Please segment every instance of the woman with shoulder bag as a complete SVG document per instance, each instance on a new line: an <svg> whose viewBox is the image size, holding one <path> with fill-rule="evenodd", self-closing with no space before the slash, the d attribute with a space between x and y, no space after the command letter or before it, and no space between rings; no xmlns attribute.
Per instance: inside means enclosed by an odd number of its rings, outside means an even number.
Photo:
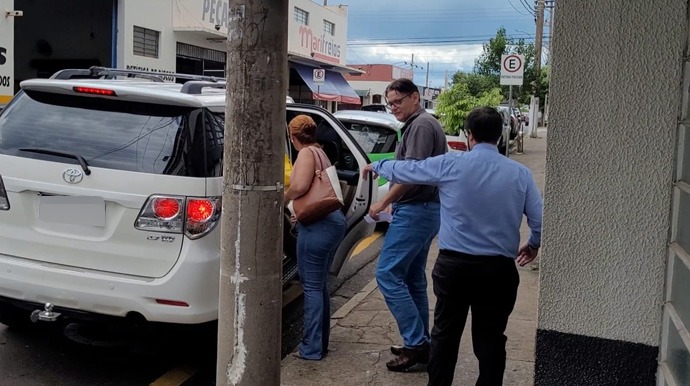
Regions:
<svg viewBox="0 0 690 386"><path fill-rule="evenodd" d="M321 360L328 351L330 328L330 298L327 285L330 266L337 248L344 236L347 227L345 217L338 204L334 210L332 205L327 207L327 213L315 215L297 213L297 249L298 271L304 291L304 335L295 356L308 360ZM285 203L292 201L296 204L304 201L306 197L314 196L312 189L319 189L318 182L326 168L331 166L326 155L316 141L316 124L309 115L298 115L289 122L290 139L299 154L293 166L289 188L284 194Z"/></svg>

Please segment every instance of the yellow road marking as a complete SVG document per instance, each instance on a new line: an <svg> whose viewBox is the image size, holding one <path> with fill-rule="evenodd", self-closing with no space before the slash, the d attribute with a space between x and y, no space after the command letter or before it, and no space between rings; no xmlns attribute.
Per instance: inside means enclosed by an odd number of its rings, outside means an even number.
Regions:
<svg viewBox="0 0 690 386"><path fill-rule="evenodd" d="M361 241L360 242L353 251L351 258L356 255L360 253L367 248L375 241L382 236L383 236L384 233L380 231L376 231L370 236L366 238Z"/></svg>
<svg viewBox="0 0 690 386"><path fill-rule="evenodd" d="M175 368L169 371L165 374L149 385L152 386L179 386L191 377L199 370L189 365L183 365Z"/></svg>

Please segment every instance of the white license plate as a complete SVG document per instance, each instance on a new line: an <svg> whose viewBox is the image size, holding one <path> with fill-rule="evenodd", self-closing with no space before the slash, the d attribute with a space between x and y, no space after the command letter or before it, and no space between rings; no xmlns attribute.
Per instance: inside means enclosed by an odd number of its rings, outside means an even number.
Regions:
<svg viewBox="0 0 690 386"><path fill-rule="evenodd" d="M79 196L41 196L39 208L39 219L46 222L75 225L105 227L105 205L103 197Z"/></svg>

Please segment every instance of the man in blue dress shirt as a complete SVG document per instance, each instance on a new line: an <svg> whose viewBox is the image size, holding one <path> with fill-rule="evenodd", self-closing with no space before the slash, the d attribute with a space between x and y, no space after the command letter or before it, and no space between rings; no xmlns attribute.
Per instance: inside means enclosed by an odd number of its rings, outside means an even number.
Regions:
<svg viewBox="0 0 690 386"><path fill-rule="evenodd" d="M478 107L469 114L465 123L470 152L453 152L419 161L379 161L365 167L362 172L364 177L373 172L399 184L424 184L439 187L441 209L441 221L438 241L440 252L432 273L434 292L437 299L431 336L431 348L428 369L430 386L452 385L459 346L468 311L472 310L472 338L474 352L478 359L480 373L476 385L501 385L505 368L505 329L516 300L519 277L515 263L523 266L533 261L537 254L541 241L542 201L541 195L528 168L500 154L496 145L501 135L503 118L493 107ZM525 214L531 232L527 243L520 246L520 226Z"/></svg>

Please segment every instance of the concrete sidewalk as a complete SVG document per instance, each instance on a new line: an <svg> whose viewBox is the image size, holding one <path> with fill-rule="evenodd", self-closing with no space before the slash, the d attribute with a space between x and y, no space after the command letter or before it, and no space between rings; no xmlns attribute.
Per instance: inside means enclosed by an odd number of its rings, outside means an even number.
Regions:
<svg viewBox="0 0 690 386"><path fill-rule="evenodd" d="M397 373L388 371L384 363L393 358L388 348L394 344L401 344L401 339L395 322L386 305L374 279L366 287L332 315L331 350L326 358L319 362L301 360L289 355L281 362L281 384L286 386L337 385L375 385L379 386L408 385L427 385L427 373ZM517 301L507 328L507 360L504 385L533 385L534 352L537 323L538 291L538 260L527 267L519 268L520 282ZM532 170L538 186L543 192L546 139L546 131L540 129L538 138L525 138L525 154L510 154L512 158L526 165ZM472 350L470 331L471 316L469 317L464 331L453 385L474 385L478 375L478 366ZM438 253L438 245L434 239L427 266L428 288L432 319L435 300L431 284L431 272ZM529 231L524 220L521 232L523 242L527 239Z"/></svg>

